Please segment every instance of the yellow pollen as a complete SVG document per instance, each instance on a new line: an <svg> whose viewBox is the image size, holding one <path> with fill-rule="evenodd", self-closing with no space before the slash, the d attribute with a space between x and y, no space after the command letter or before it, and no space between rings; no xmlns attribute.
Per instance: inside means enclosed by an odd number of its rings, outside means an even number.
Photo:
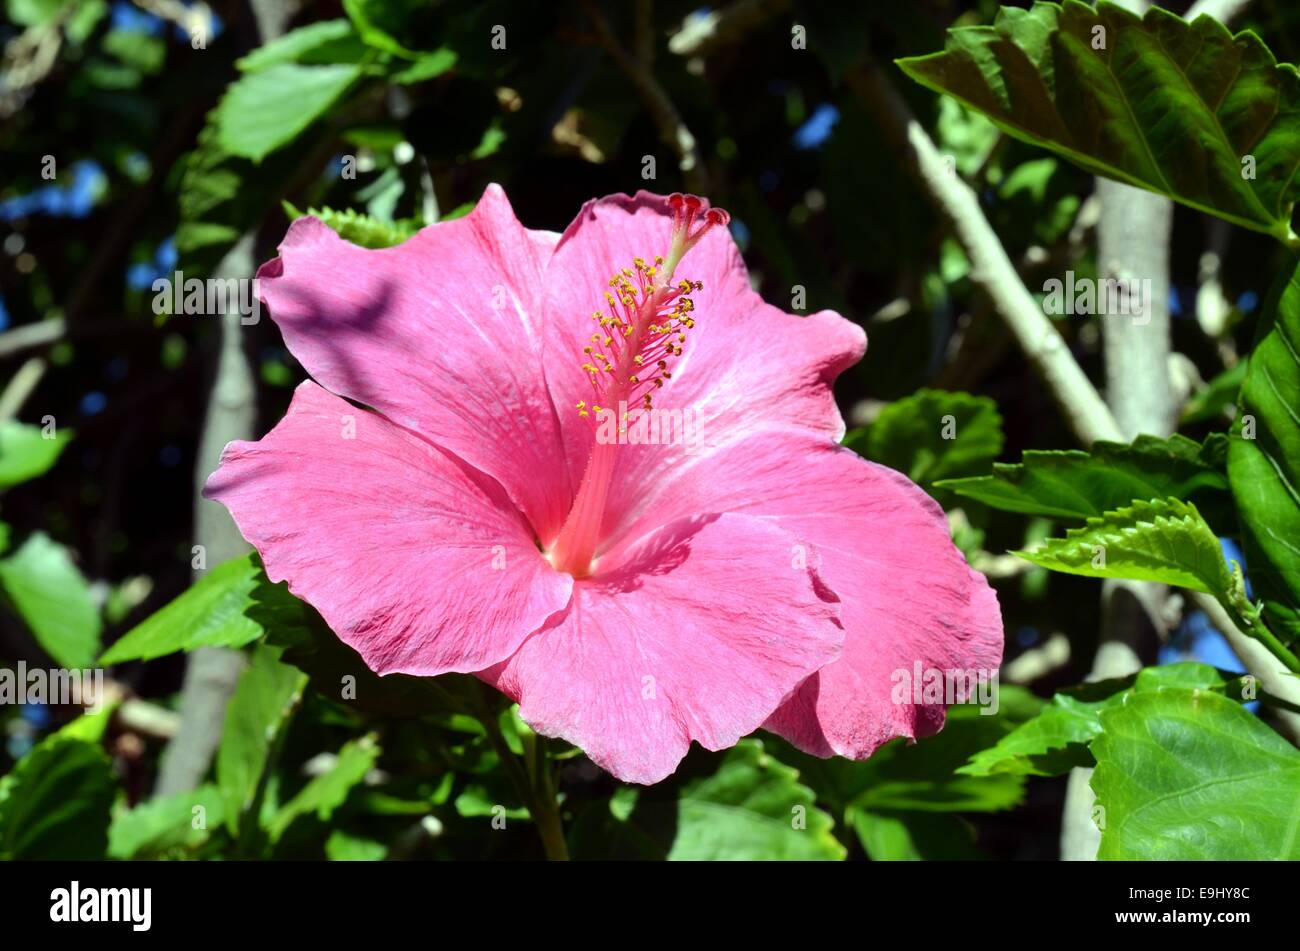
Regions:
<svg viewBox="0 0 1300 951"><path fill-rule="evenodd" d="M659 279L664 262L663 256L655 256L652 263L642 256L632 259L632 268L619 268L608 280L609 290L603 292L609 310L595 310L590 314L602 332L591 334L591 345L582 347L587 361L580 368L589 375L594 391L606 406L621 400L653 409L652 392L663 387L671 377L671 360L682 355L687 330L694 328L695 301L689 295L702 289L703 283L683 278L675 283L661 283ZM601 411L601 405L580 400L576 408L581 418Z"/></svg>

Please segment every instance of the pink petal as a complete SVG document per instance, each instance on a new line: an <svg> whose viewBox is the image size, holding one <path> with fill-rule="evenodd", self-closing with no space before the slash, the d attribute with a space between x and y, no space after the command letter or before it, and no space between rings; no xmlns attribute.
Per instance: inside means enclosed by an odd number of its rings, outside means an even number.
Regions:
<svg viewBox="0 0 1300 951"><path fill-rule="evenodd" d="M451 671L474 672L509 657L529 634L570 601L572 577L554 571L541 556L520 513L491 481L417 436L374 413L358 409L308 380L298 387L286 417L260 442L231 442L205 488L205 495L223 503L259 554L272 581L287 579L292 592L312 604L342 640L356 648L372 670L431 676Z"/></svg>
<svg viewBox="0 0 1300 951"><path fill-rule="evenodd" d="M622 536L632 540L664 520L710 511L733 511L770 520L808 546L807 557L829 589L839 597L846 640L842 656L808 680L766 725L809 753L864 758L891 738L928 736L942 727L944 706L893 702L894 673L920 662L923 669L997 671L1004 638L996 596L982 575L972 570L952 541L942 509L905 476L816 437L790 431L763 433L738 446L700 458L674 480L646 494L639 518Z"/></svg>
<svg viewBox="0 0 1300 951"><path fill-rule="evenodd" d="M554 234L526 231L516 219L503 191L493 184L468 216L429 227L398 247L368 251L344 241L322 222L308 217L294 222L280 247L280 255L259 270L261 293L291 352L323 387L376 409L500 481L545 543L558 531L572 495L562 458L558 423L545 385L540 355L537 301Z"/></svg>
<svg viewBox="0 0 1300 951"><path fill-rule="evenodd" d="M699 413L698 431L707 442L718 444L739 440L758 430L776 426L796 427L838 440L845 430L830 389L833 378L864 355L866 337L860 328L828 310L801 317L768 305L750 288L747 270L727 229L717 226L687 255L677 270L676 279L701 280L705 287L694 294L696 322L670 380L655 396L655 405L667 409L690 409ZM546 316L554 331L546 337L548 379L563 429L574 486L578 483L589 454L592 430L573 408L579 399L592 401L591 381L579 368L586 359L580 352L593 331L592 310L608 309L603 296L611 276L638 256L650 259L669 250L671 217L665 198L641 191L634 197L618 195L587 203L561 238L548 268ZM624 446L609 501L610 519L617 519L647 481L660 479L687 459L681 443L667 446Z"/></svg>
<svg viewBox="0 0 1300 951"><path fill-rule="evenodd" d="M758 727L798 683L837 655L843 634L835 619L838 606L820 596L809 570L792 568L787 554L793 539L776 527L754 518L726 514L679 520L606 559L600 576L577 581L570 609L532 636L509 661L479 675L519 702L521 717L543 735L561 736L580 747L595 762L624 781L650 784L669 776L695 739L708 749L724 749Z"/></svg>

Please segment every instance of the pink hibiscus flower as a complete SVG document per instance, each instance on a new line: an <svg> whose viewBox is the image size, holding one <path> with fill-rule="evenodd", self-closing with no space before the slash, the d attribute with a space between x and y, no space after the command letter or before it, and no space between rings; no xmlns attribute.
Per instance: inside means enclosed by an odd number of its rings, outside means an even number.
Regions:
<svg viewBox="0 0 1300 951"><path fill-rule="evenodd" d="M764 725L813 755L864 758L890 738L926 736L942 727L945 706L893 700L894 671L997 668L1003 643L997 598L951 543L942 510L908 479L836 445L844 430L830 384L866 350L863 330L830 311L799 317L769 306L754 293L722 212L691 196L615 196L587 203L563 235L523 228L500 187L492 186L466 218L430 226L399 247L370 251L348 244L316 218L299 219L259 275L262 295L290 350L314 378L298 386L286 417L262 440L228 445L205 493L226 505L274 580L285 580L375 672L425 675L471 671L518 702L521 717L542 735L564 737L622 780L651 784L671 774L694 740L715 751Z"/></svg>

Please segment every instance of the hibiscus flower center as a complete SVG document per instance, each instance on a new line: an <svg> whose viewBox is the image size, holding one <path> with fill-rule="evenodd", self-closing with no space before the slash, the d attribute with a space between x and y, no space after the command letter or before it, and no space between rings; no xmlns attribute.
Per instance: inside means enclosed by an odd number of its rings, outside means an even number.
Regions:
<svg viewBox="0 0 1300 951"><path fill-rule="evenodd" d="M605 298L608 309L592 312L596 330L583 347L581 369L588 374L593 388L592 401L579 400L576 405L577 416L593 424L593 444L584 474L572 507L548 557L557 569L581 578L590 574L601 537L609 486L615 471L620 440L601 437L611 421L619 428L625 427L624 407L653 411L654 393L672 378L671 365L682 353L688 332L695 327L693 292L703 288L702 282L684 279L674 283L675 272L683 257L715 226L727 224L730 215L695 196L674 194L667 200L673 216L672 242L665 256L633 259L633 267L620 269L609 280Z"/></svg>

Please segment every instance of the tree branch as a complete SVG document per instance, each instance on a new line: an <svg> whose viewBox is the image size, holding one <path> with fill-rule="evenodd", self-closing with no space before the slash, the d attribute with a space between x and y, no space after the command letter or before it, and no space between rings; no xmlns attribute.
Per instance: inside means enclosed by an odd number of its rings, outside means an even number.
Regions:
<svg viewBox="0 0 1300 951"><path fill-rule="evenodd" d="M203 549L204 567L195 571L195 581L220 563L249 549L228 513L218 503L201 498L201 490L208 474L215 469L222 449L232 440L253 438L256 408L253 372L243 348L239 312L212 317L220 322L218 359L196 458L195 479L194 539ZM165 796L191 790L202 782L221 738L227 704L245 663L240 652L224 648L201 648L188 657L179 706L181 724L163 754L154 795ZM215 277L247 279L253 271L253 234L243 236L217 267Z"/></svg>
<svg viewBox="0 0 1300 951"><path fill-rule="evenodd" d="M953 170L877 64L871 63L849 73L848 81L892 138L939 212L948 220L972 264L971 278L988 295L998 315L1009 327L1029 362L1046 385L1077 439L1086 446L1097 440L1121 440L1121 431L1114 417L1054 327L1025 286L980 207L976 194Z"/></svg>
<svg viewBox="0 0 1300 951"><path fill-rule="evenodd" d="M719 10L712 10L702 15L693 15L687 19L669 41L669 50L676 55L707 57L725 45L738 43L751 33L790 8L791 0L738 0Z"/></svg>
<svg viewBox="0 0 1300 951"><path fill-rule="evenodd" d="M614 34L607 20L594 0L586 0L583 6L601 45L628 79L651 116L662 141L672 149L678 160L678 165L690 190L700 192L708 192L708 175L700 156L696 140L682 119L675 106L649 69L624 49Z"/></svg>
<svg viewBox="0 0 1300 951"><path fill-rule="evenodd" d="M222 449L232 440L253 438L256 421L256 386L252 366L243 349L241 315L236 312L220 316L220 350L196 460L195 477L195 541L204 547L206 568L196 572L196 576L249 548L228 513L217 503L203 499L201 491L208 474L216 468ZM180 699L181 725L164 753L154 795L163 796L195 788L205 776L222 735L225 710L245 663L241 652L225 648L201 648L189 656ZM296 0L250 0L262 44L281 36L298 7ZM242 279L253 278L255 229L242 236L217 267L215 276Z"/></svg>

